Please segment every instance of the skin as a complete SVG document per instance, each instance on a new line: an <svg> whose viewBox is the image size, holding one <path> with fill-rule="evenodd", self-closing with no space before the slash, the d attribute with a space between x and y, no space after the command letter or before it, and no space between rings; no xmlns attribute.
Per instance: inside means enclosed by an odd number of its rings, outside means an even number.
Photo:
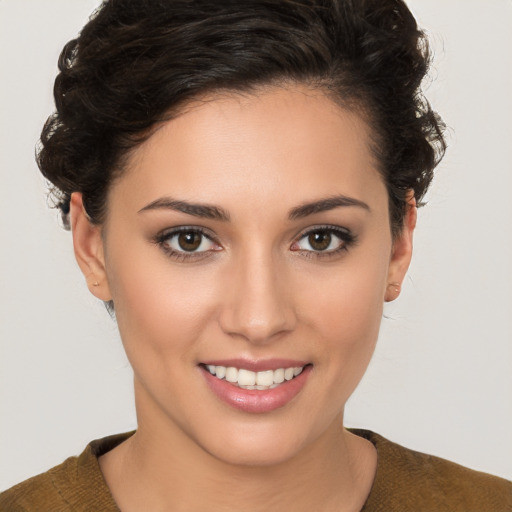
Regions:
<svg viewBox="0 0 512 512"><path fill-rule="evenodd" d="M73 194L71 212L75 254L92 293L102 300L114 300L121 338L134 371L138 431L133 437L99 459L107 482L121 510L205 510L215 503L215 510L360 510L371 488L377 464L374 446L342 428L344 405L365 372L376 343L384 301L396 299L402 281L410 261L416 210L411 198L401 234L393 240L390 231L387 192L369 148L370 132L362 118L337 106L321 93L300 86L266 89L251 95L223 95L192 105L181 116L163 125L131 155L127 169L109 190L107 219L101 226L91 224L83 210L80 193ZM258 415L237 410L219 400L209 389L197 365L205 360L239 357L252 359L285 358L310 362L314 366L302 391L284 407ZM196 259L178 261L154 240L164 230L181 226L202 227L214 239ZM356 241L351 245L334 236L334 245L345 250L320 255L302 233L326 225L349 229ZM142 209L162 197L219 207L229 215L229 221L202 218L168 208ZM341 206L291 220L288 212L304 204L339 195L355 199L368 206Z"/></svg>

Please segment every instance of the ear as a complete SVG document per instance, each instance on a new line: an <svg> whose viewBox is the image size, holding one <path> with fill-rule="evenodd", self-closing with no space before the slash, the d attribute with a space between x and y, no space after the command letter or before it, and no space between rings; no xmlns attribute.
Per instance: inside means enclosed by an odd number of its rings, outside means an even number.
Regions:
<svg viewBox="0 0 512 512"><path fill-rule="evenodd" d="M406 211L401 232L396 237L393 243L391 256L388 273L387 287L385 293L385 301L389 302L394 300L399 296L403 280L409 267L412 256L413 240L413 233L416 225L417 215L417 208L413 190L409 190L406 196Z"/></svg>
<svg viewBox="0 0 512 512"><path fill-rule="evenodd" d="M101 233L101 227L92 223L83 206L82 195L81 193L76 192L71 195L70 209L71 229L72 233L75 257L80 268L85 277L89 289L92 294L103 301L108 301L112 299L107 278L105 263L103 241Z"/></svg>

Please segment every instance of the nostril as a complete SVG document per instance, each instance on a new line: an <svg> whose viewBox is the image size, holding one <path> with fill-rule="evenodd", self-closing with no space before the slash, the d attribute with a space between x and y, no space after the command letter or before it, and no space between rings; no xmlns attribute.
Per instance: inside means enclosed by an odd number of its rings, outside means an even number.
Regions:
<svg viewBox="0 0 512 512"><path fill-rule="evenodd" d="M274 314L270 317L265 319L245 318L238 316L234 311L229 322L224 319L223 330L231 336L240 336L249 342L254 343L265 343L273 341L289 332L293 330L292 322L288 322L284 315L279 315Z"/></svg>

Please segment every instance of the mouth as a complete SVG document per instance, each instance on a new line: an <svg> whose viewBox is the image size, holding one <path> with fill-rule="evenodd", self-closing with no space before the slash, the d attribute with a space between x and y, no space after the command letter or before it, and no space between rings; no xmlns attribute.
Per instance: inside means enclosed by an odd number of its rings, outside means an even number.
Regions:
<svg viewBox="0 0 512 512"><path fill-rule="evenodd" d="M199 367L211 391L224 403L236 409L250 413L266 413L285 406L295 398L302 390L311 374L313 364L304 362L285 360L261 361L256 363L243 360L231 360L200 363Z"/></svg>
<svg viewBox="0 0 512 512"><path fill-rule="evenodd" d="M272 370L271 369L257 372L242 368L238 368L233 366L211 365L203 365L210 374L218 379L227 381L234 386L247 390L257 390L262 391L276 388L285 382L290 381L301 374L305 366L301 366L285 367Z"/></svg>

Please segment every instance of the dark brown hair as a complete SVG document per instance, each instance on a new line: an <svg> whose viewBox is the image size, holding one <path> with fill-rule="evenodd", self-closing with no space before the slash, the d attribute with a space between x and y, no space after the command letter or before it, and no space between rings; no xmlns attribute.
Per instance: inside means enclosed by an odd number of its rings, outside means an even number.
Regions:
<svg viewBox="0 0 512 512"><path fill-rule="evenodd" d="M401 229L404 215L406 190L413 189L416 199L420 201L432 179L433 170L444 153L443 124L421 94L420 85L428 69L429 57L427 42L405 2L397 0L106 0L93 15L77 39L70 41L62 51L54 91L56 111L48 120L42 132L38 163L42 173L53 185L53 194L66 220L72 191L82 192L86 211L94 223L102 223L106 212L106 196L113 179L122 169L124 156L146 138L156 124L173 117L181 106L199 96L221 90L250 91L269 84L301 83L320 88L341 105L359 110L373 129L376 156L389 193L391 225L395 234Z"/></svg>

